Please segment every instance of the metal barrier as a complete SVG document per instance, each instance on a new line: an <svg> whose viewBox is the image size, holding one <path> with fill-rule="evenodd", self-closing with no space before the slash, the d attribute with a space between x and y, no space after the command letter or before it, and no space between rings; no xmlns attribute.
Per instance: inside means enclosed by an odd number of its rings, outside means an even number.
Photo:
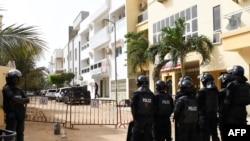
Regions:
<svg viewBox="0 0 250 141"><path fill-rule="evenodd" d="M31 97L30 98L30 102L31 103L27 104L26 116L27 115L26 121L43 122L48 122L52 123L59 122L63 124L66 124L66 118L68 110L68 109L67 105L61 102L57 102L54 100L48 100L48 98L47 97L37 96L33 96Z"/></svg>
<svg viewBox="0 0 250 141"><path fill-rule="evenodd" d="M16 137L16 132L14 131L0 129L0 141L15 141Z"/></svg>
<svg viewBox="0 0 250 141"><path fill-rule="evenodd" d="M122 126L128 125L131 120L133 119L132 117L130 105L130 99L124 99L120 101L118 105L119 113L119 119L118 123L119 127Z"/></svg>
<svg viewBox="0 0 250 141"><path fill-rule="evenodd" d="M128 99L121 100L118 105L115 100L91 99L87 99L84 103L66 104L63 102L57 102L54 100L49 100L45 97L41 96L30 96L30 102L27 106L26 114L27 116L26 121L43 122L55 123L58 122L65 126L69 125L72 129L75 125L115 125L115 127L119 126L124 126L128 124L132 119L130 104L130 100Z"/></svg>
<svg viewBox="0 0 250 141"><path fill-rule="evenodd" d="M62 126L66 126L69 124L70 128L73 128L74 125L117 125L118 123L118 113L117 104L115 100L105 100L91 99L87 99L84 103L66 104L62 102L57 102L54 100L49 100L45 97L35 96L34 97L30 97L30 102L27 106L26 114L27 116L26 121L43 122L47 122L54 123L59 122L64 125Z"/></svg>
<svg viewBox="0 0 250 141"><path fill-rule="evenodd" d="M105 100L91 99L90 104L91 105L70 105L69 119L70 123L70 128L73 128L74 125L117 125L118 117L118 115L117 104L115 100Z"/></svg>

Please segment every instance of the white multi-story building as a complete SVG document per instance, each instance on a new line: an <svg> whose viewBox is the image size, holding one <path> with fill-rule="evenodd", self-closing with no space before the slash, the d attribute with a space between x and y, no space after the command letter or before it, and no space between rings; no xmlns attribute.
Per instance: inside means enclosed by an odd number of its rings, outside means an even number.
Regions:
<svg viewBox="0 0 250 141"><path fill-rule="evenodd" d="M126 48L124 44L124 36L127 32L127 22L125 16L125 1L119 1L105 0L98 9L89 15L88 12L81 11L77 17L74 21L73 26L69 28L69 41L65 47L61 51L64 57L61 61L63 62L63 68L64 72L72 72L76 75L73 81L72 79L71 85L75 85L88 86L88 88L92 94L92 99L94 96L94 83L96 82L99 86L98 94L103 98L114 99L123 99L128 98L128 81L127 60ZM57 49L56 52L60 52Z"/></svg>

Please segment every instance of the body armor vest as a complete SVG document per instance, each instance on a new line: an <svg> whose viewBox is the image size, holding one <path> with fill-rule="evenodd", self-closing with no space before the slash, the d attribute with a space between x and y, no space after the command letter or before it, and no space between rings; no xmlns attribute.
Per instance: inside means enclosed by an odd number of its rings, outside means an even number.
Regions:
<svg viewBox="0 0 250 141"><path fill-rule="evenodd" d="M206 102L205 100L206 104L206 112L209 116L210 113L217 113L218 109L218 104L219 106L218 101L218 99L219 93L217 89L209 89L205 91L207 92L206 96Z"/></svg>
<svg viewBox="0 0 250 141"><path fill-rule="evenodd" d="M169 117L171 115L173 107L172 107L171 103L170 96L166 94L158 94L155 96L159 99L157 99L158 101L157 105L157 109L156 113L157 112L156 114L160 116Z"/></svg>
<svg viewBox="0 0 250 141"><path fill-rule="evenodd" d="M138 109L137 111L137 115L142 116L146 116L153 115L154 106L153 103L153 98L154 96L150 90L147 89L149 88L142 88L137 91L137 92L141 93L139 95L139 100L137 104Z"/></svg>
<svg viewBox="0 0 250 141"><path fill-rule="evenodd" d="M250 85L247 83L243 83L243 84L235 82L233 82L235 85L234 95L232 103L233 104L247 105L250 104Z"/></svg>
<svg viewBox="0 0 250 141"><path fill-rule="evenodd" d="M183 123L195 123L193 124L197 123L198 119L198 113L197 102L195 98L196 97L194 97L183 96L179 99L182 100L184 105L184 109L181 117L180 118L180 122Z"/></svg>

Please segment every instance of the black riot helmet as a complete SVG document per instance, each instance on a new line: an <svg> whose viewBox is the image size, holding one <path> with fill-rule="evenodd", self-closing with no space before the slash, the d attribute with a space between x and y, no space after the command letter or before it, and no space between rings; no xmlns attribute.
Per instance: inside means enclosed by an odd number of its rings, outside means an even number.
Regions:
<svg viewBox="0 0 250 141"><path fill-rule="evenodd" d="M228 69L228 73L231 73L232 75L243 76L244 74L244 68L243 67L238 65L234 65L234 66Z"/></svg>
<svg viewBox="0 0 250 141"><path fill-rule="evenodd" d="M201 74L197 77L201 79L200 80L202 83L205 88L208 82L213 82L214 81L214 77L209 73L206 72Z"/></svg>
<svg viewBox="0 0 250 141"><path fill-rule="evenodd" d="M180 78L178 84L180 86L182 81L185 80L191 80L189 81L193 82L192 78L190 76L186 75L181 77Z"/></svg>
<svg viewBox="0 0 250 141"><path fill-rule="evenodd" d="M218 78L220 81L221 79L222 84L226 85L230 82L233 81L233 77L232 74L228 73L225 73L221 74Z"/></svg>
<svg viewBox="0 0 250 141"><path fill-rule="evenodd" d="M155 84L156 90L159 92L165 92L166 88L166 83L164 81L160 80L158 80Z"/></svg>
<svg viewBox="0 0 250 141"><path fill-rule="evenodd" d="M144 75L139 75L137 78L136 82L138 87L143 86L141 85L146 85L147 86L149 82L148 79L148 77Z"/></svg>
<svg viewBox="0 0 250 141"><path fill-rule="evenodd" d="M183 93L192 94L193 93L195 89L194 90L194 85L192 81L188 80L183 80L182 82L181 80L180 89Z"/></svg>
<svg viewBox="0 0 250 141"><path fill-rule="evenodd" d="M22 75L22 74L19 70L15 69L13 69L9 71L6 76L6 82L9 84L13 85L17 85L19 81L19 79Z"/></svg>

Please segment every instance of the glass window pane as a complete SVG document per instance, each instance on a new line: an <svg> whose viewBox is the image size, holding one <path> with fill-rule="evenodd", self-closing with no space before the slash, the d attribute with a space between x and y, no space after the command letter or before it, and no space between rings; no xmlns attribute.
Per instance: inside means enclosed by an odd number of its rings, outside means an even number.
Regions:
<svg viewBox="0 0 250 141"><path fill-rule="evenodd" d="M160 27L160 22L161 21L157 22L157 32L160 32L161 28Z"/></svg>
<svg viewBox="0 0 250 141"><path fill-rule="evenodd" d="M185 11L181 11L180 13L180 17L183 18L185 18Z"/></svg>
<svg viewBox="0 0 250 141"><path fill-rule="evenodd" d="M196 18L197 16L197 6L193 6L192 9L192 18Z"/></svg>
<svg viewBox="0 0 250 141"><path fill-rule="evenodd" d="M191 31L190 28L190 23L186 23L186 33L189 33Z"/></svg>
<svg viewBox="0 0 250 141"><path fill-rule="evenodd" d="M166 27L169 27L170 23L169 25L169 18L166 18Z"/></svg>
<svg viewBox="0 0 250 141"><path fill-rule="evenodd" d="M175 20L179 19L180 15L179 17L179 13L178 13L176 14L175 15Z"/></svg>
<svg viewBox="0 0 250 141"><path fill-rule="evenodd" d="M165 19L161 20L161 29L165 27L166 25L165 24L165 20L163 20Z"/></svg>
<svg viewBox="0 0 250 141"><path fill-rule="evenodd" d="M154 23L153 26L153 33L156 33L156 23Z"/></svg>
<svg viewBox="0 0 250 141"><path fill-rule="evenodd" d="M191 15L190 8L186 9L186 21L191 19Z"/></svg>
<svg viewBox="0 0 250 141"><path fill-rule="evenodd" d="M220 10L220 6L217 6L213 8L213 29L214 31L222 29L221 28L221 23Z"/></svg>
<svg viewBox="0 0 250 141"><path fill-rule="evenodd" d="M173 14L170 18L170 27L174 26L175 21L174 16Z"/></svg>
<svg viewBox="0 0 250 141"><path fill-rule="evenodd" d="M195 20L192 20L192 32L194 32L198 30L198 28L197 19L193 19Z"/></svg>
<svg viewBox="0 0 250 141"><path fill-rule="evenodd" d="M154 45L157 41L157 35L155 33L153 36L153 43Z"/></svg>

